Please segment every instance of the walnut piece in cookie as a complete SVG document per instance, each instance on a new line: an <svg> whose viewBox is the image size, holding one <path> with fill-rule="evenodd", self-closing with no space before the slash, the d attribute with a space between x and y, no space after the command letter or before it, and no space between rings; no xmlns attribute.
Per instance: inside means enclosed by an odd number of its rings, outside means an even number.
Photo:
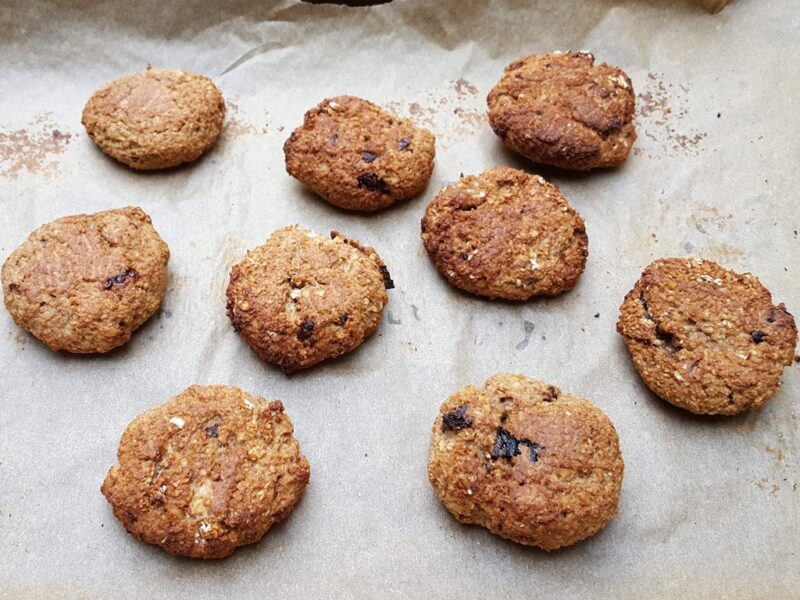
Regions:
<svg viewBox="0 0 800 600"><path fill-rule="evenodd" d="M355 349L376 330L382 319L382 311L388 300L387 289L394 286L387 269L374 249L364 246L335 232L328 238L292 226L275 231L266 243L248 252L242 260L232 268L227 294L227 311L234 328L262 359L276 365L287 373L314 365L326 359L336 357Z"/></svg>
<svg viewBox="0 0 800 600"><path fill-rule="evenodd" d="M206 77L176 69L161 69L150 67L143 73L125 76L110 82L92 95L83 110L82 122L88 134L103 152L134 169L141 170L164 169L195 160L215 143L221 132L225 114L225 104L219 89Z"/></svg>
<svg viewBox="0 0 800 600"><path fill-rule="evenodd" d="M284 145L287 172L300 181L313 192L332 204L345 209L365 212L377 210L418 195L424 190L432 174L435 151L435 138L431 132L395 115L368 101L353 96L340 96L325 100L305 114L303 124L293 132Z"/></svg>
<svg viewBox="0 0 800 600"><path fill-rule="evenodd" d="M515 169L499 167L475 176L467 176L440 191L427 207L422 223L422 240L429 256L439 272L454 286L477 295L514 300L527 300L534 296L559 294L574 287L585 267L588 251L588 242L583 219L567 202L556 186L539 177Z"/></svg>
<svg viewBox="0 0 800 600"><path fill-rule="evenodd" d="M606 64L594 65L594 56L588 53L569 52L527 56L510 64L487 98L490 125L506 146L533 161L568 169L582 170L616 166L624 162L636 138L634 123L635 96L630 78L622 70Z"/></svg>
<svg viewBox="0 0 800 600"><path fill-rule="evenodd" d="M103 353L127 343L134 331L156 312L165 294L169 249L153 227L150 218L140 207L127 207L97 213L64 217L39 227L7 258L2 268L2 283L5 305L17 325L37 338L53 351L64 350L75 353Z"/></svg>
<svg viewBox="0 0 800 600"><path fill-rule="evenodd" d="M770 293L754 275L733 272L711 261L692 258L667 258L654 261L644 271L622 304L617 328L630 352L636 369L643 380L654 393L672 404L697 414L731 415L761 408L779 388L784 367L792 363L797 342L797 331L794 319L782 304L774 305Z"/></svg>
<svg viewBox="0 0 800 600"><path fill-rule="evenodd" d="M616 515L624 469L617 433L612 423L600 409L586 400L562 392L554 386L519 375L497 374L488 379L483 387L467 386L459 390L443 403L433 427L428 466L429 479L439 499L460 523L484 526L495 534L522 544L553 550L576 543L598 532Z"/></svg>
<svg viewBox="0 0 800 600"><path fill-rule="evenodd" d="M287 519L300 499L309 480L309 467L293 434L293 427L280 402L252 396L235 387L194 385L165 403L148 410L130 423L121 437L118 452L118 464L110 468L101 490L111 504L114 514L138 540L160 546L173 555L200 558L221 558L230 555L237 547L257 542L273 525Z"/></svg>

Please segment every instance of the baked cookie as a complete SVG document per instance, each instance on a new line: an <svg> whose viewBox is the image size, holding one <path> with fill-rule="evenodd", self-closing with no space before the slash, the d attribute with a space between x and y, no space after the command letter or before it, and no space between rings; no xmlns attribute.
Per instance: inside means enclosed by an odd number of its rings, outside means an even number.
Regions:
<svg viewBox="0 0 800 600"><path fill-rule="evenodd" d="M475 176L462 177L458 182L441 190L427 207L422 223L422 240L429 256L440 273L454 286L477 295L514 300L526 300L534 296L559 294L573 288L585 267L588 250L588 242L583 219L567 202L555 185L546 182L543 178L510 168L499 167Z"/></svg>
<svg viewBox="0 0 800 600"><path fill-rule="evenodd" d="M738 274L710 261L698 259L667 258L657 260L648 266L623 302L617 327L631 354L635 368L651 390L666 401L697 414L730 415L759 408L771 398L778 389L784 367L792 364L797 338L795 321L782 304L774 305L769 291L752 274Z"/></svg>
<svg viewBox="0 0 800 600"><path fill-rule="evenodd" d="M130 167L140 170L162 169L193 161L214 145L221 132L225 113L225 104L219 89L208 78L176 69L160 69L148 67L146 72L127 76L111 81L92 95L83 110L82 122L89 136L105 153Z"/></svg>
<svg viewBox="0 0 800 600"><path fill-rule="evenodd" d="M325 100L305 113L303 125L294 131L284 145L287 172L330 203L345 209L368 212L382 208L417 195L424 190L431 176L435 153L435 138L431 132L416 125L409 120L398 117L363 99L350 96L341 96Z"/></svg>
<svg viewBox="0 0 800 600"><path fill-rule="evenodd" d="M598 532L616 515L624 468L616 430L605 414L589 401L561 392L558 388L520 375L498 374L487 380L483 388L467 386L459 390L443 403L433 428L428 467L429 479L441 502L460 523L484 526L495 534L522 544L537 546L549 551L573 544Z"/></svg>
<svg viewBox="0 0 800 600"><path fill-rule="evenodd" d="M252 396L235 387L194 385L165 403L148 410L130 423L121 437L118 452L118 463L109 470L101 490L112 506L114 514L138 540L160 546L173 555L200 558L220 558L230 555L239 546L257 542L273 525L286 519L300 499L309 480L309 466L294 437L292 423L285 414L282 403Z"/></svg>
<svg viewBox="0 0 800 600"><path fill-rule="evenodd" d="M487 98L490 125L507 147L536 162L568 169L584 170L618 165L625 161L636 138L634 123L635 96L630 78L618 68L604 64L595 66L593 54L570 52L528 56L510 64Z"/></svg>
<svg viewBox="0 0 800 600"><path fill-rule="evenodd" d="M30 333L54 351L64 350L75 353L107 352L128 342L133 332L158 310L165 292L169 249L153 227L150 218L140 207L127 207L97 213L60 218L37 229L7 259L2 268L2 283L5 305L17 325Z"/></svg>
<svg viewBox="0 0 800 600"><path fill-rule="evenodd" d="M275 231L266 243L248 252L241 262L232 267L227 294L227 313L235 329L263 360L275 364L287 373L310 366L353 350L376 330L381 321L383 308L388 301L387 289L394 286L388 271L375 250L332 231L329 238L291 226Z"/></svg>

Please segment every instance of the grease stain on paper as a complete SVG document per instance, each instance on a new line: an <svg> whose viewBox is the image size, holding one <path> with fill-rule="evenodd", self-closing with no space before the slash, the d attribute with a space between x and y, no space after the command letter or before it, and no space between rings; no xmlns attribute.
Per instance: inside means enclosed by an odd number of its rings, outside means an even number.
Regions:
<svg viewBox="0 0 800 600"><path fill-rule="evenodd" d="M52 121L50 112L38 115L24 128L11 131L0 128L0 176L15 180L24 170L33 175L53 175L57 173L58 161L57 156L65 151L72 138L72 134L67 132Z"/></svg>
<svg viewBox="0 0 800 600"><path fill-rule="evenodd" d="M264 123L260 128L256 125L246 120L242 117L238 103L230 100L226 100L226 115L225 122L223 126L222 136L227 139L231 139L246 136L267 134L269 125L267 118L268 114L265 110Z"/></svg>

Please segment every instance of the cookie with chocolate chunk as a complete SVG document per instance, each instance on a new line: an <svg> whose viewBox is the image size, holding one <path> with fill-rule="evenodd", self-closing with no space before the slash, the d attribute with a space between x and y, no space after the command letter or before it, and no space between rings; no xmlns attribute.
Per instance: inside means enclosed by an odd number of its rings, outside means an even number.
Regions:
<svg viewBox="0 0 800 600"><path fill-rule="evenodd" d="M350 96L341 96L325 100L305 114L303 125L294 131L284 145L287 172L300 181L313 192L332 204L345 209L365 212L377 210L418 195L424 190L431 176L435 153L435 139L432 133L407 119L401 118L364 99Z"/></svg>
<svg viewBox="0 0 800 600"><path fill-rule="evenodd" d="M460 523L480 525L495 534L522 544L537 546L549 551L573 544L598 532L616 515L624 469L617 433L612 423L600 409L586 400L562 392L554 386L519 375L497 374L488 379L483 387L467 386L459 390L443 403L433 427L428 466L429 480L442 503Z"/></svg>
<svg viewBox="0 0 800 600"><path fill-rule="evenodd" d="M605 64L595 65L593 54L582 52L556 53L527 56L510 64L487 98L490 125L506 146L533 161L568 169L585 170L619 165L625 161L636 138L634 122L635 96L630 78L621 69Z"/></svg>
<svg viewBox="0 0 800 600"><path fill-rule="evenodd" d="M54 351L64 350L75 353L103 353L127 343L134 331L156 312L165 293L169 249L152 225L150 217L139 207L127 207L97 213L64 217L39 227L7 258L2 268L2 283L5 305L17 325L37 338Z"/></svg>
<svg viewBox="0 0 800 600"><path fill-rule="evenodd" d="M148 67L145 72L122 77L108 83L91 96L83 110L82 122L92 140L108 155L134 169L141 170L162 169L193 161L214 145L221 132L225 114L225 104L219 89L206 77L176 69L164 69Z"/></svg>
<svg viewBox="0 0 800 600"><path fill-rule="evenodd" d="M383 309L388 301L387 288L394 287L389 272L374 249L362 245L333 231L329 238L291 226L275 231L264 244L248 252L242 260L232 268L227 294L227 311L234 328L262 359L276 365L288 373L349 352L357 347L376 330L381 321Z"/></svg>
<svg viewBox="0 0 800 600"><path fill-rule="evenodd" d="M588 251L588 242L583 219L567 202L557 187L540 177L510 168L499 167L475 176L467 176L440 191L427 207L422 223L422 240L429 256L439 272L454 286L477 295L514 300L527 300L534 296L559 294L573 288L585 267Z"/></svg>
<svg viewBox="0 0 800 600"><path fill-rule="evenodd" d="M630 352L636 369L643 380L654 393L672 404L697 414L731 415L761 408L778 390L784 367L792 363L797 342L797 331L794 319L783 304L774 305L769 291L751 273L739 274L708 260L676 258L654 260L644 271L622 304L617 328Z"/></svg>
<svg viewBox="0 0 800 600"><path fill-rule="evenodd" d="M168 401L145 412L128 425L120 440L117 465L111 467L101 489L116 516L130 533L142 542L158 545L173 555L200 558L220 558L230 555L237 547L259 541L270 528L288 517L302 496L309 479L309 466L293 434L293 427L280 402L252 396L235 387L218 385L206 386L193 385Z"/></svg>

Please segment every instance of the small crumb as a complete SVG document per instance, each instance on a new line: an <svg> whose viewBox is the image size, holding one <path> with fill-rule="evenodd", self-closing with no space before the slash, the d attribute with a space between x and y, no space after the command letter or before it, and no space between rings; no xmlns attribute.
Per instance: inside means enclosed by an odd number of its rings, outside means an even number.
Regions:
<svg viewBox="0 0 800 600"><path fill-rule="evenodd" d="M600 313L599 312L594 314L594 318L598 318L600 317Z"/></svg>

